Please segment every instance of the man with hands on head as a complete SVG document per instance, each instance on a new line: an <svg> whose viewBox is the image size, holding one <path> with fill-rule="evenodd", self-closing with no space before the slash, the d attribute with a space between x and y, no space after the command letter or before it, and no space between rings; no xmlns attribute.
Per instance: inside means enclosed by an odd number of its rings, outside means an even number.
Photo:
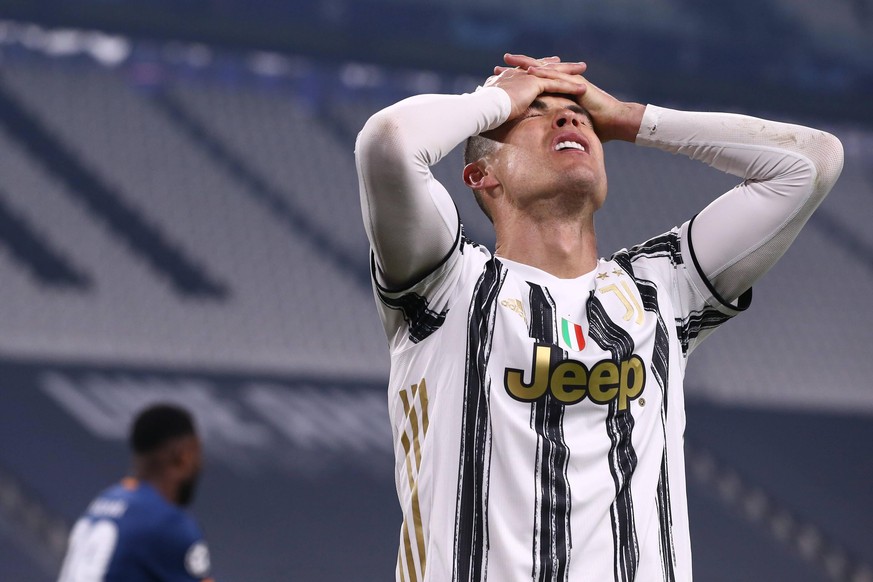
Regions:
<svg viewBox="0 0 873 582"><path fill-rule="evenodd" d="M688 355L711 331L750 305L752 284L774 264L836 181L842 166L842 147L834 136L808 128L732 114L685 112L619 101L585 80L586 65L506 54L505 64L474 93L462 95L418 95L376 113L359 133L356 151L364 223L371 245L374 288L391 355L389 406L396 451L396 483L403 514L395 578L402 581L471 581L690 580L692 575L683 452L684 412L682 379ZM670 231L605 258L598 258L593 216L607 196L603 143L614 138L681 154L738 177L739 185L724 194L701 192L702 212ZM464 180L495 227L494 253L465 238L451 197L428 169L466 139Z"/></svg>

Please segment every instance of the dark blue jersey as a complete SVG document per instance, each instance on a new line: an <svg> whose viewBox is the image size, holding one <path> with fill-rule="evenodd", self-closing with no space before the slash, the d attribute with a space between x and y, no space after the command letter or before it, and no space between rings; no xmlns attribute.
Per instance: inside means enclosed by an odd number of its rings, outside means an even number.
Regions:
<svg viewBox="0 0 873 582"><path fill-rule="evenodd" d="M149 484L132 479L125 479L120 483L107 489L96 498L75 525L70 536L68 551L60 575L59 582L200 582L208 579L210 563L209 552L199 528L193 519L179 507L168 502Z"/></svg>

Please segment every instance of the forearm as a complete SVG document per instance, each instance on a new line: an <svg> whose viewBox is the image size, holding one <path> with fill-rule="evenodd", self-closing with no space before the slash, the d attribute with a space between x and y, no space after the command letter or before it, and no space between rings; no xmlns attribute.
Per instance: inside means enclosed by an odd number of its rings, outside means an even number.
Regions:
<svg viewBox="0 0 873 582"><path fill-rule="evenodd" d="M741 184L712 202L696 217L690 234L696 257L703 273L724 300L732 301L770 268L786 250L810 215L831 189L842 169L842 146L834 136L814 129L732 114L680 112L648 106L635 143L687 156L744 179Z"/></svg>
<svg viewBox="0 0 873 582"><path fill-rule="evenodd" d="M402 286L436 266L447 254L457 235L458 219L453 202L447 192L432 176L429 167L437 162L468 137L500 125L509 114L509 101L504 91L496 88L487 88L468 95L426 95L409 98L375 114L362 129L356 144L356 157L364 224L382 276L392 286Z"/></svg>
<svg viewBox="0 0 873 582"><path fill-rule="evenodd" d="M605 120L601 121L596 117L595 122L595 129L602 142L617 140L635 142L640 130L646 110L646 106L633 102L617 102L617 111ZM592 87L592 91L597 89Z"/></svg>

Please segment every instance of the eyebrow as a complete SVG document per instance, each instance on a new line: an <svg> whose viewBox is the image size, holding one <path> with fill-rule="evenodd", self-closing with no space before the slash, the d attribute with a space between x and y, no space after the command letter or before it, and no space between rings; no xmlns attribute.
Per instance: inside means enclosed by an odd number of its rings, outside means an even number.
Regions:
<svg viewBox="0 0 873 582"><path fill-rule="evenodd" d="M565 108L573 112L585 116L593 125L593 119L587 110L579 105L574 103L566 106ZM540 111L545 111L549 110L549 106L541 99L536 99L530 104L529 109Z"/></svg>

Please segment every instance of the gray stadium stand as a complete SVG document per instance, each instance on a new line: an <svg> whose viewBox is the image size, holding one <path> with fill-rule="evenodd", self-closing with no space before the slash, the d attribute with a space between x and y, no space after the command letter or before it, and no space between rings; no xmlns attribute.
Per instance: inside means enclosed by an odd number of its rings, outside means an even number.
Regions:
<svg viewBox="0 0 873 582"><path fill-rule="evenodd" d="M104 237L86 267L94 275L96 289L83 300L81 295L55 294L44 298L45 308L64 312L59 318L45 317L46 328L4 338L6 350L14 353L41 352L46 356L186 363L208 366L265 366L283 370L311 366L311 371L328 366L336 372L375 377L384 369L385 357L370 290L360 281L367 261L367 248L358 241L355 269L326 261L317 242L281 221L251 191L251 187L207 155L183 130L172 125L146 97L134 91L121 75L92 66L67 68L48 63L5 66L3 79L8 87L82 163L109 184L123 203L176 245L226 284L228 299L219 302L182 297L137 259L137 253L108 233L99 217L78 207L58 213L59 223L43 226L57 237L73 237L64 246L76 260L84 262L89 250L79 248L91 235ZM25 172L28 180L45 181L24 152L18 152L19 163L8 163L6 177ZM0 309L0 319L17 317L26 306L9 301ZM340 207L335 199L320 207L315 195L296 212ZM336 337L350 347L341 361L335 362L328 346L336 347ZM36 204L27 188L9 193L23 204ZM331 233L363 231L357 223L339 228L334 222ZM35 209L28 217L38 227L50 219ZM32 305L39 289L22 289L21 299ZM73 230L67 222L71 215L87 225ZM355 190L349 189L347 199L355 209ZM36 186L41 193L59 188Z"/></svg>
<svg viewBox="0 0 873 582"><path fill-rule="evenodd" d="M224 55L213 65L192 66L162 60L158 46L144 43L121 65L108 69L83 58L50 58L6 47L0 55L0 92L7 100L0 122L0 221L13 225L0 235L0 478L8 472L46 519L25 521L0 500L0 580L48 582L60 556L43 524L70 524L96 491L122 476L128 465L123 433L136 408L166 398L191 407L205 436L209 467L194 511L205 528L220 582L259 580L384 580L392 578L400 516L393 489L393 459L385 400L386 349L366 277L368 251L361 223L353 154L354 137L369 115L409 91L411 78L443 90L473 90L477 81L410 72L396 75L377 70L368 88L350 86L347 65L304 62L286 75L258 76L246 67L247 55ZM716 334L692 357L687 379L689 493L697 579L709 581L766 580L870 582L873 506L869 495L873 360L869 354L873 316L868 300L873 284L873 129L834 127L847 148L844 176L796 243L756 288L752 308ZM643 241L685 221L736 181L689 160L624 144L606 145L611 197L597 222L602 254ZM490 227L459 179L462 161L457 149L434 172L454 195L469 237L492 245ZM173 278L195 271L222 292L194 293ZM48 275L62 270L82 284L58 284ZM11 540L36 538L28 554Z"/></svg>

